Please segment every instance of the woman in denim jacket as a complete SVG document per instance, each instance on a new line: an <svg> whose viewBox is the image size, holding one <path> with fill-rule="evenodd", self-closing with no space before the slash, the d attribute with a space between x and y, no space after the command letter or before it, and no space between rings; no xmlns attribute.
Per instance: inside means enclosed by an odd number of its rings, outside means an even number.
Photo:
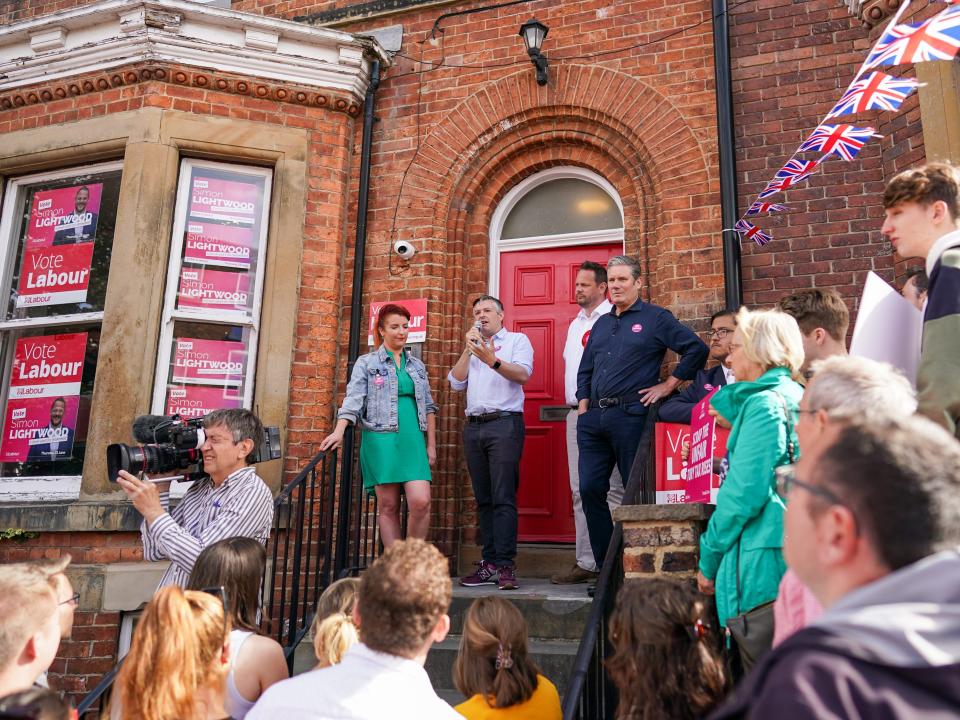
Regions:
<svg viewBox="0 0 960 720"><path fill-rule="evenodd" d="M398 305L388 303L378 313L377 331L382 343L379 349L360 357L355 364L342 406L339 410L336 428L320 445L321 451L339 447L348 423L359 424L363 430L360 457L364 489L377 493L380 535L386 548L401 536L400 507L401 484L408 506L408 536L425 539L429 528L431 467L436 461L436 414L439 408L433 401L424 363L404 351L409 329L410 312Z"/></svg>

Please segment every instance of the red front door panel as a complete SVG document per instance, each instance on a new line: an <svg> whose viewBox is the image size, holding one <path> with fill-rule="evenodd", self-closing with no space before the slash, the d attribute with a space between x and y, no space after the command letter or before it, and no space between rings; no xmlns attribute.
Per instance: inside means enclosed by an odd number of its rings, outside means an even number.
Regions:
<svg viewBox="0 0 960 720"><path fill-rule="evenodd" d="M518 495L519 537L521 541L553 541L572 542L575 538L566 449L566 424L562 408L565 404L563 351L568 326L579 310L573 289L578 267L585 259L605 264L608 258L622 252L622 245L612 244L502 253L500 257L500 297L504 305L506 324L511 331L526 333L534 348L534 373L524 388L526 401L524 414L526 434ZM554 415L557 420L541 419L541 408L555 408L552 412L548 409L546 415Z"/></svg>

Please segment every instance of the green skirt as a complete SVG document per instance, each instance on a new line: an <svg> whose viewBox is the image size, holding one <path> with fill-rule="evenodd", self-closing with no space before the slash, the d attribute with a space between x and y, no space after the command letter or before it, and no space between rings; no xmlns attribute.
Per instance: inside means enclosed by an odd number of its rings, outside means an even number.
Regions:
<svg viewBox="0 0 960 720"><path fill-rule="evenodd" d="M424 432L420 430L416 404L413 394L413 380L404 372L400 374L401 393L398 399L399 432L382 432L363 431L360 452L360 458L364 490L371 491L377 485L415 481L431 481L431 472L426 451ZM410 394L403 394L404 378L410 383Z"/></svg>

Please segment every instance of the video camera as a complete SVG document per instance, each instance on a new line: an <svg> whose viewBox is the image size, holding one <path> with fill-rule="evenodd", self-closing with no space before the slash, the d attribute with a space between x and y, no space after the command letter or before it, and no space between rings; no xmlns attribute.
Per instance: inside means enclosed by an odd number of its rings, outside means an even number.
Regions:
<svg viewBox="0 0 960 720"><path fill-rule="evenodd" d="M203 418L183 419L179 415L165 416L146 415L135 418L132 429L134 439L143 444L134 446L119 443L109 445L107 449L108 478L112 483L117 481L119 471L123 470L135 475L142 472L155 474L183 470L184 481L194 481L205 476L202 454L200 450L206 439L203 427ZM268 425L252 453L254 464L281 458L279 427Z"/></svg>

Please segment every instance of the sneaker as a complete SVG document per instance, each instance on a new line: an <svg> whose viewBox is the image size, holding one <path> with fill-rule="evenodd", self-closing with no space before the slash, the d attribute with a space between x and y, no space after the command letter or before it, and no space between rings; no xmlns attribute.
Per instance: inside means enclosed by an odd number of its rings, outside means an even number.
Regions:
<svg viewBox="0 0 960 720"><path fill-rule="evenodd" d="M554 574L551 578L551 583L564 585L567 584L577 584L591 582L596 582L599 575L597 572L586 570L575 564L571 569L563 573Z"/></svg>
<svg viewBox="0 0 960 720"><path fill-rule="evenodd" d="M497 584L498 568L493 564L482 560L478 565L478 569L472 574L461 578L459 582L462 586L469 587L475 587L487 584Z"/></svg>
<svg viewBox="0 0 960 720"><path fill-rule="evenodd" d="M507 590L518 589L519 585L515 575L515 569L512 567L505 566L500 568L499 569L499 581L498 585L500 590Z"/></svg>

